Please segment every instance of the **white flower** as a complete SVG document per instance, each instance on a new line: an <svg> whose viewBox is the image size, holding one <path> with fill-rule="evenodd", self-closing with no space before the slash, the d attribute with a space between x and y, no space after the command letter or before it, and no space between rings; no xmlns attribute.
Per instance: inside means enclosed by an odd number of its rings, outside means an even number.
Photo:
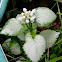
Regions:
<svg viewBox="0 0 62 62"><path fill-rule="evenodd" d="M25 8L23 8L23 11L26 12L28 10Z"/></svg>
<svg viewBox="0 0 62 62"><path fill-rule="evenodd" d="M34 9L33 8L32 13L35 13L36 9Z"/></svg>
<svg viewBox="0 0 62 62"><path fill-rule="evenodd" d="M35 22L33 21L35 20L31 20L31 23Z"/></svg>
<svg viewBox="0 0 62 62"><path fill-rule="evenodd" d="M29 16L29 11L26 11L25 14L25 16Z"/></svg>
<svg viewBox="0 0 62 62"><path fill-rule="evenodd" d="M29 20L26 20L26 23L29 23Z"/></svg>
<svg viewBox="0 0 62 62"><path fill-rule="evenodd" d="M22 11L21 15L24 16L24 13Z"/></svg>
<svg viewBox="0 0 62 62"><path fill-rule="evenodd" d="M30 16L33 16L33 13L31 11Z"/></svg>
<svg viewBox="0 0 62 62"><path fill-rule="evenodd" d="M26 8L23 8L24 13L23 11L21 14L17 15L16 19L19 21L21 21L22 24L24 24L26 23L24 22L29 23L29 19L31 22L32 23L33 23L35 18L36 18L33 13L35 12L35 10L34 8L31 12L30 9L28 12Z"/></svg>
<svg viewBox="0 0 62 62"><path fill-rule="evenodd" d="M32 24L34 22L36 17L34 16L33 15L30 19Z"/></svg>
<svg viewBox="0 0 62 62"><path fill-rule="evenodd" d="M24 19L27 17L23 16L23 20Z"/></svg>
<svg viewBox="0 0 62 62"><path fill-rule="evenodd" d="M29 11L29 15L31 13L30 9Z"/></svg>
<svg viewBox="0 0 62 62"><path fill-rule="evenodd" d="M34 39L32 37L30 33L27 33L25 39L26 37L26 42L23 47L24 50L27 55L32 61L33 62L38 62L42 56L45 51L46 44L44 43L46 42L44 38L42 38L44 37L40 35L36 35Z"/></svg>
<svg viewBox="0 0 62 62"><path fill-rule="evenodd" d="M27 18L23 15L22 17L22 14L18 14L16 17L17 21L20 21L22 23L20 24L25 24L25 19Z"/></svg>
<svg viewBox="0 0 62 62"><path fill-rule="evenodd" d="M31 21L35 19L37 17L33 16L30 18Z"/></svg>
<svg viewBox="0 0 62 62"><path fill-rule="evenodd" d="M25 15L29 20L30 18L29 14L30 14L28 10L27 12L26 10Z"/></svg>

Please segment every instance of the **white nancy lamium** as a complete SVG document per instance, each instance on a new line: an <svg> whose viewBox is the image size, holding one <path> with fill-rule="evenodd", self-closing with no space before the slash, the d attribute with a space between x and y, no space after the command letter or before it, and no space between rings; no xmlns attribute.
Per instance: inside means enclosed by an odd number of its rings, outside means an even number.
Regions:
<svg viewBox="0 0 62 62"><path fill-rule="evenodd" d="M19 38L20 42L26 41L25 42L23 46L23 50L24 48L25 53L27 56L28 57L29 57L32 62L38 62L47 48L49 42L49 48L52 47L52 46L56 41L60 33L61 32L57 32L53 30L49 30L48 28L48 30L44 30L39 33L41 34L35 34L37 33L36 28L39 27L45 27L49 25L53 22L54 22L56 18L56 14L51 10L49 8L43 7L39 7L37 8L31 10L33 11L29 10L28 12L26 8L23 8L23 12L22 13L17 15L16 18L12 18L8 20L0 33L1 34L7 35L10 36L17 36ZM10 50L11 50L11 51L14 55L18 55L21 54L20 51L21 53L20 49L20 45L17 43L16 42L17 41L19 40L16 40L15 39L13 40L11 38L12 42L10 41L8 45L7 43L8 47L9 47L11 43L12 46ZM2 46L6 49L7 49L7 47L5 43L7 41L5 41ZM35 27L35 28L32 27L36 26ZM16 41L14 42L13 41L15 40ZM18 50L18 51L15 50L19 49ZM53 37L53 41L52 39ZM34 24L36 25L33 25Z"/></svg>

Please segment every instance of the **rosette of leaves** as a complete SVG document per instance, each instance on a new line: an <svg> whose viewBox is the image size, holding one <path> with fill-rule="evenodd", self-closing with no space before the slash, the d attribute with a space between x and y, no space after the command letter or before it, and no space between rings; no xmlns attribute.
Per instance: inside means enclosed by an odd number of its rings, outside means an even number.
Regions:
<svg viewBox="0 0 62 62"><path fill-rule="evenodd" d="M39 7L37 8L36 8L31 11L27 11L27 10L28 9L24 8L22 13L16 16L18 17L14 18L13 18L8 21L3 28L3 29L0 33L1 34L3 34L11 36L16 36L21 40L23 41L21 42L25 41L24 46L23 44L23 48L25 52L25 53L27 56L28 57L29 57L32 62L38 62L47 48L48 48L48 45L50 47L54 44L58 37L60 33L61 32L57 32L53 30L45 30L40 32L40 34L36 34L37 32L36 28L40 26L41 27L45 26L43 27L45 27L51 24L56 18L56 16L54 12L48 8L44 7ZM12 44L11 42L10 44Z"/></svg>

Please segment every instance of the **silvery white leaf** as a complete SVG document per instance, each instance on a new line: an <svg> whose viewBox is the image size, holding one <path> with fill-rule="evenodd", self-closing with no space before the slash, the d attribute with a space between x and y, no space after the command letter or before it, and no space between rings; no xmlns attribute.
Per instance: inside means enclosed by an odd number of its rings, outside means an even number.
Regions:
<svg viewBox="0 0 62 62"><path fill-rule="evenodd" d="M25 31L25 29L27 29L26 25L23 25L14 18L10 19L9 19L7 23L5 25L0 33L0 34L4 34L10 36L15 36L19 35Z"/></svg>
<svg viewBox="0 0 62 62"><path fill-rule="evenodd" d="M38 62L42 56L45 51L46 44L44 43L46 42L44 38L42 38L44 37L40 35L36 35L34 39L32 37L30 33L27 33L25 39L26 37L26 42L23 47L24 50L28 57L34 62Z"/></svg>
<svg viewBox="0 0 62 62"><path fill-rule="evenodd" d="M10 38L6 40L2 45L3 48L7 50L10 50L8 49L11 39L12 38Z"/></svg>
<svg viewBox="0 0 62 62"><path fill-rule="evenodd" d="M22 17L21 13L20 15L19 13L16 17L17 20L19 17Z"/></svg>
<svg viewBox="0 0 62 62"><path fill-rule="evenodd" d="M11 53L15 55L19 55L21 53L19 44L18 43L14 45L10 48ZM2 44L3 48L9 51L9 46L11 39L10 37L9 39L8 39Z"/></svg>
<svg viewBox="0 0 62 62"><path fill-rule="evenodd" d="M25 36L23 32L22 34L21 34L17 36L20 40L24 41L25 40Z"/></svg>
<svg viewBox="0 0 62 62"><path fill-rule="evenodd" d="M60 33L61 32L57 32L53 30L44 30L40 32L40 36L41 35L45 38L47 46L46 47L47 49L49 45L50 48L56 41Z"/></svg>
<svg viewBox="0 0 62 62"><path fill-rule="evenodd" d="M17 55L21 54L20 47L18 43L14 45L14 46L10 48L12 54Z"/></svg>
<svg viewBox="0 0 62 62"><path fill-rule="evenodd" d="M54 12L48 8L46 7L39 7L37 8L36 9L35 15L36 17L36 24L37 22L38 26L43 27L47 26L53 22L56 18L56 16Z"/></svg>

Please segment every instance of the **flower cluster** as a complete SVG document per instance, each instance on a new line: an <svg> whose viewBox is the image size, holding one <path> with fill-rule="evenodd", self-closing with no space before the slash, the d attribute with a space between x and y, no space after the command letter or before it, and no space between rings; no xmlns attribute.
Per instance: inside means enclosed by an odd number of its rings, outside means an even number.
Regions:
<svg viewBox="0 0 62 62"><path fill-rule="evenodd" d="M36 10L34 8L31 12L30 9L28 12L26 8L23 8L23 12L22 12L20 17L17 18L18 21L21 21L22 24L31 22L32 23L33 23L36 17L35 18L34 14Z"/></svg>

